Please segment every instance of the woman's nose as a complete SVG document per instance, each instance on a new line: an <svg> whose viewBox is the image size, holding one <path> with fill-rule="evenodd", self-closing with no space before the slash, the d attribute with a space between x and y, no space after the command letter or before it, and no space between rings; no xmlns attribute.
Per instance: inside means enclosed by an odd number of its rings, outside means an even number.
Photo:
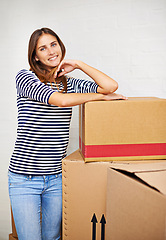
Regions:
<svg viewBox="0 0 166 240"><path fill-rule="evenodd" d="M51 55L54 53L52 48L48 48L48 52L50 56Z"/></svg>

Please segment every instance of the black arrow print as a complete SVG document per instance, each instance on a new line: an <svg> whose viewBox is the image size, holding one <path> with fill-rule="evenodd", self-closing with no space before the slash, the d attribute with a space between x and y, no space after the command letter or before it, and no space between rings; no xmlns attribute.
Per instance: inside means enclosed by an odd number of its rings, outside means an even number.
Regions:
<svg viewBox="0 0 166 240"><path fill-rule="evenodd" d="M92 240L96 240L96 223L98 223L95 213L94 214L91 221L93 223L92 226L93 224L92 231Z"/></svg>
<svg viewBox="0 0 166 240"><path fill-rule="evenodd" d="M100 223L101 223L101 240L104 240L105 238L105 227L106 221L103 213Z"/></svg>

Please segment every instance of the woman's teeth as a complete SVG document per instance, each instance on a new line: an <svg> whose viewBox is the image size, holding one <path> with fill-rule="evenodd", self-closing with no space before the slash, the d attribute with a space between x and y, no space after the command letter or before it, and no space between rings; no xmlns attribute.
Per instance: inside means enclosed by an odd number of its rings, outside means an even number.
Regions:
<svg viewBox="0 0 166 240"><path fill-rule="evenodd" d="M57 57L58 56L53 56L55 57L49 58L49 61L52 61L56 59Z"/></svg>

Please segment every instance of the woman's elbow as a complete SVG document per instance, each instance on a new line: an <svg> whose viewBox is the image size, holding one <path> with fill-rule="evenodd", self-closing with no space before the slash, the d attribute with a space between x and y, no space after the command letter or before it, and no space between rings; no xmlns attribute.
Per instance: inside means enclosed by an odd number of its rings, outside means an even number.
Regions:
<svg viewBox="0 0 166 240"><path fill-rule="evenodd" d="M113 87L113 91L111 92L115 92L118 88L119 87L117 82L115 82Z"/></svg>
<svg viewBox="0 0 166 240"><path fill-rule="evenodd" d="M98 87L97 92L100 93L105 94L109 94L115 92L118 88L118 84L119 83L115 82L112 84L108 85L104 88L103 88L99 86Z"/></svg>
<svg viewBox="0 0 166 240"><path fill-rule="evenodd" d="M53 93L50 97L48 103L49 101L49 104L60 107L67 107L68 104L66 100L62 94L63 93L54 92L56 93Z"/></svg>
<svg viewBox="0 0 166 240"><path fill-rule="evenodd" d="M65 100L63 98L60 102L59 100L58 106L64 108L65 107L69 107L69 103Z"/></svg>
<svg viewBox="0 0 166 240"><path fill-rule="evenodd" d="M66 107L68 107L68 103L64 100L57 100L59 101L55 101L51 103L52 105L63 108Z"/></svg>
<svg viewBox="0 0 166 240"><path fill-rule="evenodd" d="M115 92L118 88L118 84L119 83L115 82L114 83L110 85L111 86L107 88L107 93L109 94Z"/></svg>

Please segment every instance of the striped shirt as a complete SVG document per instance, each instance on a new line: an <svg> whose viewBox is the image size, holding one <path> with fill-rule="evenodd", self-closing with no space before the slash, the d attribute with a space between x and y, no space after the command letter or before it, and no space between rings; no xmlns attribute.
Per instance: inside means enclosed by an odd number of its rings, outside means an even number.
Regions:
<svg viewBox="0 0 166 240"><path fill-rule="evenodd" d="M18 115L17 137L13 153L10 160L9 169L12 172L21 174L38 175L48 175L61 173L62 169L62 160L66 155L67 148L69 140L69 131L72 112L72 107L66 107L62 108L57 106L51 105L48 103L50 95L58 90L54 83L52 89L50 83L46 85L40 81L32 71L22 69L16 76L17 99ZM67 93L87 93L92 92L96 93L98 85L95 82L67 77ZM63 88L62 82L59 87L59 91Z"/></svg>

